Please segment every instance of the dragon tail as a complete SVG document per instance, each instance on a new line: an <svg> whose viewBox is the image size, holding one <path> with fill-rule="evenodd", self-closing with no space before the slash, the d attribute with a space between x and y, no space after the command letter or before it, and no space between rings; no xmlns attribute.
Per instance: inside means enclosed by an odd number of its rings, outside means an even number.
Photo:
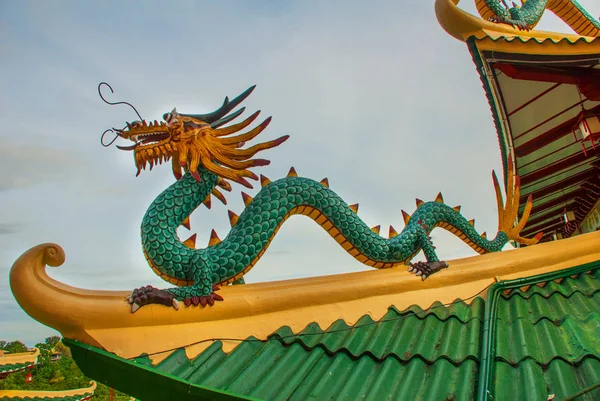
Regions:
<svg viewBox="0 0 600 401"><path fill-rule="evenodd" d="M532 209L532 196L528 198L522 215L519 220L520 180L514 173L512 159L508 160L508 168L506 202L504 202L499 183L494 171L492 175L498 207L498 233L494 239L488 240L485 232L480 235L475 228L475 220L468 220L460 214L460 206L452 208L444 204L441 194L436 197L435 201L424 203L417 199L417 210L411 217L404 212L406 223L416 217L417 224L423 225L428 234L435 227L443 228L456 236L480 254L499 251L510 241L514 241L524 245L534 245L541 240L543 233L539 233L532 238L525 238L520 235L526 224Z"/></svg>
<svg viewBox="0 0 600 401"><path fill-rule="evenodd" d="M524 245L533 245L539 242L543 236L543 232L538 233L532 238L525 238L520 235L528 220L533 206L531 194L527 199L522 216L519 219L520 187L520 180L519 176L515 174L511 156L509 157L508 164L508 169L506 202L504 202L498 180L494 171L492 174L496 196L498 211L498 231L506 233L508 239Z"/></svg>
<svg viewBox="0 0 600 401"><path fill-rule="evenodd" d="M600 22L591 15L575 0L549 0L547 7L550 10L574 30L578 34L582 36L595 37L600 37Z"/></svg>

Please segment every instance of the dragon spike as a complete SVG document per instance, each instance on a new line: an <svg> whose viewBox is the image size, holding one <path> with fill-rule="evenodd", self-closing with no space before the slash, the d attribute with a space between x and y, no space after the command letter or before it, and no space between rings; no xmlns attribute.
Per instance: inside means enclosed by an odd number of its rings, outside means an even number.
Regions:
<svg viewBox="0 0 600 401"><path fill-rule="evenodd" d="M203 202L203 204L208 208L206 209L211 209L212 203L211 195L209 194Z"/></svg>
<svg viewBox="0 0 600 401"><path fill-rule="evenodd" d="M233 212L234 211L229 210L228 213L229 218L231 227L234 227L236 224L239 218L238 215Z"/></svg>
<svg viewBox="0 0 600 401"><path fill-rule="evenodd" d="M244 192L242 191L241 193L243 201L245 205L246 206L247 206L252 202L253 198Z"/></svg>
<svg viewBox="0 0 600 401"><path fill-rule="evenodd" d="M481 235L481 237L485 238L486 240L487 238L487 233L485 232L484 231Z"/></svg>
<svg viewBox="0 0 600 401"><path fill-rule="evenodd" d="M406 211L402 210L401 210L403 217L403 218L405 225L407 225L411 217Z"/></svg>
<svg viewBox="0 0 600 401"><path fill-rule="evenodd" d="M231 184L227 181L220 177L219 178L216 184L226 191L229 192L233 189L232 188Z"/></svg>
<svg viewBox="0 0 600 401"><path fill-rule="evenodd" d="M287 175L287 177L298 177L298 175L294 167L291 167Z"/></svg>
<svg viewBox="0 0 600 401"><path fill-rule="evenodd" d="M197 234L192 234L188 239L183 242L183 244L189 248L194 249L195 249L196 240Z"/></svg>
<svg viewBox="0 0 600 401"><path fill-rule="evenodd" d="M358 213L359 204L357 203L355 204L349 205L349 207L354 213Z"/></svg>
<svg viewBox="0 0 600 401"><path fill-rule="evenodd" d="M460 212L461 208L461 206L459 205L452 208L452 209L457 212Z"/></svg>
<svg viewBox="0 0 600 401"><path fill-rule="evenodd" d="M213 246L218 244L222 241L221 240L218 236L215 230L213 229L211 232L209 241L208 246Z"/></svg>
<svg viewBox="0 0 600 401"><path fill-rule="evenodd" d="M475 219L472 219L467 222L470 224L473 228L475 224Z"/></svg>
<svg viewBox="0 0 600 401"><path fill-rule="evenodd" d="M227 204L227 201L225 197L217 188L213 188L212 192L211 193L225 205Z"/></svg>
<svg viewBox="0 0 600 401"><path fill-rule="evenodd" d="M398 233L391 224L389 227L389 231L388 238L392 238L397 236L398 234Z"/></svg>
<svg viewBox="0 0 600 401"><path fill-rule="evenodd" d="M439 192L435 199L435 202L440 203L444 203L443 197L441 193L442 192Z"/></svg>
<svg viewBox="0 0 600 401"><path fill-rule="evenodd" d="M321 184L327 188L329 188L329 183L327 178L323 178L320 182L320 184Z"/></svg>
<svg viewBox="0 0 600 401"><path fill-rule="evenodd" d="M374 233L379 234L380 232L380 227L381 229L380 225L378 225L371 228L371 229Z"/></svg>
<svg viewBox="0 0 600 401"><path fill-rule="evenodd" d="M424 203L421 199L417 198L415 199L417 208L424 204Z"/></svg>
<svg viewBox="0 0 600 401"><path fill-rule="evenodd" d="M260 177L260 182L262 187L264 187L270 183L272 181L265 176L261 174Z"/></svg>
<svg viewBox="0 0 600 401"><path fill-rule="evenodd" d="M190 223L190 219L188 215L182 222L181 225L182 225L189 230L191 229Z"/></svg>

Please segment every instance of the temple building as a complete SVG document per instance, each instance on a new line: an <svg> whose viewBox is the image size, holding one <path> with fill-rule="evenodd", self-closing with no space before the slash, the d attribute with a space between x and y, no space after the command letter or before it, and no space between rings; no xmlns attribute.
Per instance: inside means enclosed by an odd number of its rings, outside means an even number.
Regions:
<svg viewBox="0 0 600 401"><path fill-rule="evenodd" d="M223 286L218 293L224 299L211 305L147 305L133 311L127 300L132 292L79 289L49 278L45 267L64 264L64 251L56 244L41 244L25 252L11 267L11 290L21 306L31 317L61 332L83 374L141 400L477 400L600 400L600 236L599 181L600 30L571 8L558 12L579 34L520 30L511 25L489 21L489 10L481 8L482 19L459 9L456 0L435 0L435 12L446 33L465 43L481 80L498 135L506 192L517 193L511 207L531 216L522 236L544 231L541 243L518 249L447 261L449 267L424 280L407 273L405 265L353 273L271 282ZM534 200L530 211L526 210L529 196ZM520 178L509 181L515 171ZM453 40L443 34L439 40Z"/></svg>
<svg viewBox="0 0 600 401"><path fill-rule="evenodd" d="M48 401L84 401L89 400L93 395L96 388L96 382L92 381L89 388L85 388L72 390L58 391L20 390L0 390L0 400L6 400L17 401L22 400L35 401L39 400ZM34 368L37 365L40 352L37 348L30 351L19 353L6 353L0 350L0 380L5 379L8 375ZM33 380L31 373L28 373L25 377L25 381L28 382Z"/></svg>

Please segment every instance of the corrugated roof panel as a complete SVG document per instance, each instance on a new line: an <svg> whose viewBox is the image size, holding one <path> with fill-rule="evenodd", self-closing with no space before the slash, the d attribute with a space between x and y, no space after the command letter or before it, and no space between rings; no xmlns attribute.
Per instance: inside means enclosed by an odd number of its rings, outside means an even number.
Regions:
<svg viewBox="0 0 600 401"><path fill-rule="evenodd" d="M477 298L469 305L461 301L448 307L436 302L429 311L414 307L401 312L392 307L379 321L373 321L370 316L364 315L351 327L340 319L323 331L316 323L308 325L301 333L294 333L286 326L273 333L266 342L249 337L227 355L222 351L220 342L216 342L193 360L188 360L183 349L178 350L153 368L192 383L261 399L317 400L396 399L427 400L472 400L474 396L474 381L478 371L479 336L484 308L483 299ZM151 367L149 359L143 358L136 361Z"/></svg>
<svg viewBox="0 0 600 401"><path fill-rule="evenodd" d="M600 381L600 261L564 271L494 284L488 295L495 306L486 318L483 299L477 297L470 305L461 301L447 307L437 302L425 311L415 306L401 312L392 306L378 322L366 314L351 326L340 319L324 330L314 322L297 334L284 325L263 341L253 337L243 340L229 353L224 352L220 341L215 342L194 359L189 360L183 347L154 366L147 356L121 364L122 383L128 384L144 372L146 381L153 384L159 378L187 397L195 386L226 396L270 400L401 400L420 401L473 400L479 394L483 399L506 400L546 400L553 393L556 400L570 396ZM77 360L100 376L106 373L92 363L100 357L122 361L122 359L94 348L67 341L76 354L86 351L86 357ZM600 389L588 392L577 399L600 399ZM483 338L493 342L482 351L479 346ZM483 332L484 322L491 324L489 332ZM537 285L542 280L556 280ZM140 394L153 394L145 389Z"/></svg>
<svg viewBox="0 0 600 401"><path fill-rule="evenodd" d="M539 285L533 285L505 293L498 299L497 308L494 400L537 399L544 400L554 393L556 399L562 399L600 382L600 269L596 266L593 271ZM583 395L577 399L595 400L600 399L600 388Z"/></svg>
<svg viewBox="0 0 600 401"><path fill-rule="evenodd" d="M553 320L543 319L533 324L521 319L509 325L499 324L497 334L498 342L496 350L496 357L514 365L524 360L533 358L536 362L544 365L550 363L553 359L560 358L570 363L578 363L583 358L600 352L600 315L596 313L590 315L589 320L582 320L563 316L557 319L562 323L556 324Z"/></svg>
<svg viewBox="0 0 600 401"><path fill-rule="evenodd" d="M243 343L227 356L216 342L196 360L188 361L183 352L178 351L157 366L162 372L171 374L197 384L258 398L272 400L327 400L331 399L342 400L371 399L375 400L396 399L427 400L472 400L474 391L473 383L478 370L476 360L467 360L458 366L442 358L432 364L420 358L413 358L407 363L390 356L381 361L367 355L355 358L344 351L331 355L322 348L308 350L299 343L285 345L278 341L261 342L253 341Z"/></svg>
<svg viewBox="0 0 600 401"><path fill-rule="evenodd" d="M457 364L467 358L476 358L478 353L479 335L484 307L483 299L477 297L470 306L461 301L451 309L439 304L433 305L430 313L426 315L420 312L420 317L411 313L399 313L392 308L376 323L367 315L362 317L351 327L341 320L335 322L324 331L316 323L308 325L301 333L294 334L288 326L280 329L271 337L277 337L286 344L299 342L308 349L322 347L329 353L346 352L355 357L368 354L380 360L392 355L404 362L416 355L430 362L440 358L445 358Z"/></svg>
<svg viewBox="0 0 600 401"><path fill-rule="evenodd" d="M515 367L503 362L497 363L495 376L494 401L535 400L547 400L551 393L555 395L554 400L562 400L600 381L600 361L595 357L587 357L579 364L573 365L559 359L554 360L546 367L540 365L533 360L525 360ZM600 400L600 387L577 398L577 401L591 401Z"/></svg>

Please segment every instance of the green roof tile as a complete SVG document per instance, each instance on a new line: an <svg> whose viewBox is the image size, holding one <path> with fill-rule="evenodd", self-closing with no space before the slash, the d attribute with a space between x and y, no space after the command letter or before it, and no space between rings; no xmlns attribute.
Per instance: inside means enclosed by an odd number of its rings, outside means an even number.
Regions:
<svg viewBox="0 0 600 401"><path fill-rule="evenodd" d="M512 366L508 363L500 362L496 363L496 378L494 388L494 401L532 400L547 400L550 394L555 394L555 400L562 400L575 394L579 391L600 381L600 361L595 357L586 357L578 364L571 364L560 359L553 360L546 368L532 359L523 361L516 366ZM576 398L577 401L589 401L600 400L600 388Z"/></svg>
<svg viewBox="0 0 600 401"><path fill-rule="evenodd" d="M35 363L31 362L33 363L24 363L4 364L0 364L0 374L19 371L27 368L27 367L35 365Z"/></svg>
<svg viewBox="0 0 600 401"><path fill-rule="evenodd" d="M550 394L556 394L556 401L600 382L600 262L593 264L525 279L497 283L490 289L487 304L479 297L469 304L459 301L447 307L438 303L425 310L415 306L401 312L392 306L377 322L365 314L352 326L339 319L326 329L313 322L296 334L287 326L279 328L264 341L252 337L244 340L229 354L223 353L221 343L217 341L191 361L187 359L184 349L180 349L153 367L148 357L127 361L101 350L70 340L64 342L72 348L74 357L86 374L138 398L167 399L175 395L184 400L195 390L216 399L320 400L392 399L409 400L488 400L491 395L494 400L546 400ZM590 390L577 400L600 399L600 390ZM150 397L160 390L166 395ZM112 367L110 371L101 367L105 364Z"/></svg>
<svg viewBox="0 0 600 401"><path fill-rule="evenodd" d="M512 283L500 283L490 291L488 300L495 310L489 312L492 319L490 330L492 334L491 365L492 378L488 387L494 400L537 399L544 400L554 393L556 399L562 399L586 388L600 383L600 263L596 262L563 272L562 278L553 277L545 283L540 279L541 285L535 285L536 278L516 280ZM600 400L600 390L596 389L581 395L577 400ZM544 276L556 276L560 273L552 273ZM487 380L481 379L482 385Z"/></svg>

